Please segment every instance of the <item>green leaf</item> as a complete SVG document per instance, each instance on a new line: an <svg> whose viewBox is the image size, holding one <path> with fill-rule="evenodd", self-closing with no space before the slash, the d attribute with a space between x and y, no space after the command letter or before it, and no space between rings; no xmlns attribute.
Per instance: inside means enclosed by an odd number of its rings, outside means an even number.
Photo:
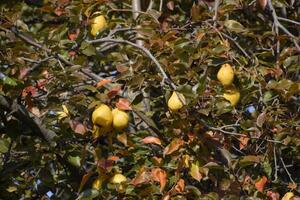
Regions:
<svg viewBox="0 0 300 200"><path fill-rule="evenodd" d="M237 21L233 20L226 20L224 26L225 24L225 27L229 29L229 30L233 32L240 33L245 31L245 27Z"/></svg>
<svg viewBox="0 0 300 200"><path fill-rule="evenodd" d="M9 150L10 140L11 139L6 139L2 138L1 140L0 138L0 153L5 153Z"/></svg>
<svg viewBox="0 0 300 200"><path fill-rule="evenodd" d="M86 42L82 42L80 49L83 54L87 56L91 56L96 55L96 48L90 44Z"/></svg>
<svg viewBox="0 0 300 200"><path fill-rule="evenodd" d="M12 86L17 86L17 84L16 79L8 77L7 75L6 77L5 77L2 79L4 84Z"/></svg>
<svg viewBox="0 0 300 200"><path fill-rule="evenodd" d="M86 190L79 194L78 198L75 200L91 200L97 197L98 197L99 193L99 191L95 189L89 189L87 190Z"/></svg>
<svg viewBox="0 0 300 200"><path fill-rule="evenodd" d="M81 165L80 160L82 159L78 156L68 156L68 161L73 165L77 167L80 167Z"/></svg>

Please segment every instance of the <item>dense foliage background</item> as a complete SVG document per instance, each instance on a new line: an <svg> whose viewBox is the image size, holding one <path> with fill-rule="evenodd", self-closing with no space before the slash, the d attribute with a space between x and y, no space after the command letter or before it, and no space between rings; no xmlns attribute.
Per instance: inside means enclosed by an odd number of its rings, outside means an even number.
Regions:
<svg viewBox="0 0 300 200"><path fill-rule="evenodd" d="M0 199L217 199L281 199L286 192L293 192L296 198L300 191L300 118L299 114L300 94L300 49L298 44L300 31L300 2L292 0L228 0L218 1L164 0L142 1L141 10L134 10L132 5L139 1L99 0L24 0L0 0L0 9ZM111 133L95 139L92 134L91 111L100 103L126 110L130 115L130 126L124 131ZM229 63L235 70L234 86L242 93L240 101L235 108L223 98L224 88L216 78L220 65ZM173 89L185 95L187 103L180 112L169 112L167 102ZM91 19L100 14L104 15L109 25L94 38L90 33ZM127 179L122 192L108 180L116 173L122 173ZM101 190L92 189L92 182L97 179L102 180Z"/></svg>

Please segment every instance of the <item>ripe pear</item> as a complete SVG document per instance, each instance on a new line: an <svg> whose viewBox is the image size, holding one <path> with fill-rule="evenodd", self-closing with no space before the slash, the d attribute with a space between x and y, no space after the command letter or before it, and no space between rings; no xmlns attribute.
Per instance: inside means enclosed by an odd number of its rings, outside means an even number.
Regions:
<svg viewBox="0 0 300 200"><path fill-rule="evenodd" d="M183 107L183 103L184 102L185 102L185 97L181 94L177 92L177 94L174 90L169 100L168 101L168 106L170 110L175 112L176 111L177 111ZM181 100L179 98L178 95L182 98L181 99ZM182 100L181 102L182 99L183 101L182 103Z"/></svg>
<svg viewBox="0 0 300 200"><path fill-rule="evenodd" d="M235 89L230 89L232 90L227 90L223 95L224 98L230 102L233 107L236 106L239 101L240 97L240 93L239 91Z"/></svg>
<svg viewBox="0 0 300 200"><path fill-rule="evenodd" d="M223 84L221 85L227 86L231 85L233 81L234 77L234 72L232 66L229 64L223 64L219 70L217 74L217 79Z"/></svg>
<svg viewBox="0 0 300 200"><path fill-rule="evenodd" d="M113 117L111 109L107 106L107 105L103 104L96 108L92 114L92 120L93 124L100 126L100 128L109 129L111 126L113 121Z"/></svg>
<svg viewBox="0 0 300 200"><path fill-rule="evenodd" d="M102 30L107 27L107 24L104 16L102 15L96 17L92 20L91 29L91 34L94 36L96 36L98 32Z"/></svg>
<svg viewBox="0 0 300 200"><path fill-rule="evenodd" d="M127 180L125 176L119 173L115 174L110 180L110 183L116 184L120 184L124 182L126 182L126 180Z"/></svg>
<svg viewBox="0 0 300 200"><path fill-rule="evenodd" d="M115 108L112 112L113 118L113 127L117 130L122 130L128 126L129 118L129 117L127 113L123 111L118 109L119 108Z"/></svg>

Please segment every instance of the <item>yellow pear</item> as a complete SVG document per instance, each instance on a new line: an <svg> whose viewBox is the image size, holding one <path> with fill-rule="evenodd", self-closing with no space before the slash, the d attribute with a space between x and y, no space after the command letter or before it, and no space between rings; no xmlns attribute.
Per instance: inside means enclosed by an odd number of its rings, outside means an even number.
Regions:
<svg viewBox="0 0 300 200"><path fill-rule="evenodd" d="M98 16L94 18L93 18L91 26L91 34L94 36L96 36L98 32L99 32L108 26L107 25L104 15L103 17L103 15L99 15L101 16Z"/></svg>
<svg viewBox="0 0 300 200"><path fill-rule="evenodd" d="M292 192L287 192L282 198L282 200L292 200L294 196L294 193Z"/></svg>
<svg viewBox="0 0 300 200"><path fill-rule="evenodd" d="M101 189L102 183L101 179L99 178L97 178L94 182L93 180L92 187L92 188L97 190Z"/></svg>
<svg viewBox="0 0 300 200"><path fill-rule="evenodd" d="M184 101L185 104L185 97L181 94L177 92L177 94L174 90L169 100L168 101L168 106L171 111L177 111L183 107L183 103ZM178 95L181 97L181 100L179 98ZM183 102L182 101L180 101L183 100Z"/></svg>
<svg viewBox="0 0 300 200"><path fill-rule="evenodd" d="M119 108L115 108L112 112L113 118L113 127L118 130L121 130L127 127L128 125L129 117L127 113L123 111L118 109Z"/></svg>
<svg viewBox="0 0 300 200"><path fill-rule="evenodd" d="M92 114L92 120L93 124L97 125L103 128L108 129L111 127L113 121L113 117L111 109L107 106L107 105L103 104L96 108Z"/></svg>
<svg viewBox="0 0 300 200"><path fill-rule="evenodd" d="M232 106L236 106L239 101L240 97L240 92L238 90L234 89L230 90L227 90L223 95L224 98L230 102Z"/></svg>
<svg viewBox="0 0 300 200"><path fill-rule="evenodd" d="M93 126L93 130L92 134L94 138L97 138L104 134L109 132L111 130L111 126L107 127L100 127L96 125Z"/></svg>
<svg viewBox="0 0 300 200"><path fill-rule="evenodd" d="M231 85L233 81L234 77L234 73L233 69L230 64L223 64L219 70L217 74L217 76L218 80L223 84L221 85L227 86Z"/></svg>
<svg viewBox="0 0 300 200"><path fill-rule="evenodd" d="M110 183L116 184L120 184L124 182L126 182L126 180L127 180L125 176L119 173L116 174L111 178Z"/></svg>

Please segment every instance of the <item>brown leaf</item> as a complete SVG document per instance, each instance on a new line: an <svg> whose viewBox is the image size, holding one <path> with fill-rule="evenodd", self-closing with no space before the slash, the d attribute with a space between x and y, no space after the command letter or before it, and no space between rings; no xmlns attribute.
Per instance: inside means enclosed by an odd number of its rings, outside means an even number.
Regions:
<svg viewBox="0 0 300 200"><path fill-rule="evenodd" d="M135 185L134 186L145 183L147 183L152 179L150 178L151 174L150 173L146 171L144 167L142 167L139 171L136 176L131 182L131 184Z"/></svg>
<svg viewBox="0 0 300 200"><path fill-rule="evenodd" d="M115 97L121 90L121 87L120 86L116 86L116 87L111 88L108 93L108 97L111 98Z"/></svg>
<svg viewBox="0 0 300 200"><path fill-rule="evenodd" d="M88 131L87 130L86 126L81 123L81 122L73 120L69 120L71 121L69 123L71 128L75 133L83 135L84 134Z"/></svg>
<svg viewBox="0 0 300 200"><path fill-rule="evenodd" d="M257 2L262 9L264 10L267 4L267 0L257 0Z"/></svg>
<svg viewBox="0 0 300 200"><path fill-rule="evenodd" d="M262 178L258 180L255 184L256 189L261 192L263 192L266 182L267 184L267 179L264 175Z"/></svg>
<svg viewBox="0 0 300 200"><path fill-rule="evenodd" d="M175 187L175 190L180 193L184 192L185 187L185 183L184 179L180 179L177 183Z"/></svg>
<svg viewBox="0 0 300 200"><path fill-rule="evenodd" d="M167 173L163 170L159 168L156 168L152 169L151 173L153 180L160 183L160 191L164 191L163 190L167 182Z"/></svg>
<svg viewBox="0 0 300 200"><path fill-rule="evenodd" d="M80 192L86 183L94 172L95 171L91 170L89 172L84 175L83 176L81 180L81 181L78 192Z"/></svg>
<svg viewBox="0 0 300 200"><path fill-rule="evenodd" d="M177 138L175 138L164 150L163 154L166 155L168 155L178 150L184 143L185 142L181 139Z"/></svg>
<svg viewBox="0 0 300 200"><path fill-rule="evenodd" d="M264 112L260 114L257 118L256 125L261 128L266 120L266 113Z"/></svg>
<svg viewBox="0 0 300 200"><path fill-rule="evenodd" d="M97 83L96 87L99 88L107 84L108 83L113 82L109 79L103 79Z"/></svg>
<svg viewBox="0 0 300 200"><path fill-rule="evenodd" d="M247 147L248 143L250 139L250 138L243 136L242 135L239 139L240 142L239 147L240 150L245 149L243 148Z"/></svg>
<svg viewBox="0 0 300 200"><path fill-rule="evenodd" d="M152 136L149 136L143 139L142 140L143 143L148 144L154 144L161 145L161 143L160 139Z"/></svg>
<svg viewBox="0 0 300 200"><path fill-rule="evenodd" d="M174 1L168 1L167 4L167 8L172 11L173 11L175 6Z"/></svg>
<svg viewBox="0 0 300 200"><path fill-rule="evenodd" d="M117 140L124 144L126 147L127 145L127 134L125 133L121 133L123 134L118 134L117 136Z"/></svg>
<svg viewBox="0 0 300 200"><path fill-rule="evenodd" d="M129 100L124 98L120 98L118 102L116 103L116 107L121 110L132 110L132 108L131 108Z"/></svg>
<svg viewBox="0 0 300 200"><path fill-rule="evenodd" d="M106 172L110 172L111 171L113 167L114 161L105 159L102 159L98 161L97 166L102 169L106 171Z"/></svg>

